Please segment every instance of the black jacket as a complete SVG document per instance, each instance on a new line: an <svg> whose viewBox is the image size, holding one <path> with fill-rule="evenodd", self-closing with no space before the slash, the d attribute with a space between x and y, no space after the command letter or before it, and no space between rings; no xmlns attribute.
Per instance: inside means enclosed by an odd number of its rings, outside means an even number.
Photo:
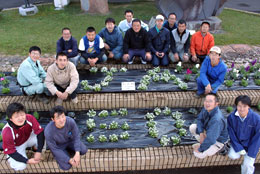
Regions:
<svg viewBox="0 0 260 174"><path fill-rule="evenodd" d="M152 52L152 53L156 53L158 50L158 52L162 52L166 53L168 51L170 43L170 34L169 30L163 27L158 33L155 27L153 27L153 28L149 30L149 38L151 42L151 46L150 48Z"/></svg>

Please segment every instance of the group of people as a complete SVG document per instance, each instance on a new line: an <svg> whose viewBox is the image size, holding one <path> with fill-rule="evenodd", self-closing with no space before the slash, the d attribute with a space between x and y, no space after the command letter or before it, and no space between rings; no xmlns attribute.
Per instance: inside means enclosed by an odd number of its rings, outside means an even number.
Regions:
<svg viewBox="0 0 260 174"><path fill-rule="evenodd" d="M204 106L197 118L197 123L190 125L189 129L191 133L196 139L200 143L193 144L193 152L195 156L202 159L208 156L211 156L215 154L220 151L223 153L226 153L223 151L228 151L228 156L232 159L238 159L241 155L244 156L244 160L241 166L241 174L254 174L254 165L255 159L259 151L260 145L260 116L251 109L251 99L246 95L238 96L235 100L236 109L229 115L226 120L219 108L219 100L217 94L207 94L204 102ZM226 149L229 147L229 139L231 144L229 150Z"/></svg>

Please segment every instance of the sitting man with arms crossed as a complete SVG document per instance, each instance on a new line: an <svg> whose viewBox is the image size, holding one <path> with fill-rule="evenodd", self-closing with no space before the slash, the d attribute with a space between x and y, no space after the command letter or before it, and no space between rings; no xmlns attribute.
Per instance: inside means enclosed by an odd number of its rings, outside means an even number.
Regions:
<svg viewBox="0 0 260 174"><path fill-rule="evenodd" d="M244 157L243 162L241 166L241 174L253 174L255 169L254 165L255 159L259 151L260 145L260 116L250 108L251 104L251 99L247 95L238 96L235 100L236 110L229 115L227 119L228 123L228 131L231 143L231 147L228 156L232 159L239 159L242 154Z"/></svg>
<svg viewBox="0 0 260 174"><path fill-rule="evenodd" d="M47 71L47 75L45 81L45 83L48 89L52 95L57 95L57 101L56 99L55 105L62 105L63 100L66 100L70 94L71 100L74 104L78 103L78 100L76 94L79 81L79 75L77 71L76 67L73 63L68 61L68 58L66 54L62 53L58 53L56 57L56 61L50 66L49 67Z"/></svg>
<svg viewBox="0 0 260 174"><path fill-rule="evenodd" d="M226 143L228 139L227 122L218 106L219 103L218 98L216 94L207 94L205 99L204 102L204 107L199 114L197 118L197 124L192 124L189 128L190 131L192 135L196 138L199 143L195 144L193 144L193 152L195 156L202 159L208 156L211 156L215 154L223 148L224 144L225 143Z"/></svg>
<svg viewBox="0 0 260 174"><path fill-rule="evenodd" d="M3 144L3 148L4 152L7 156L7 160L10 165L10 167L17 171L26 169L27 164L38 164L41 160L41 153L44 146L45 139L44 137L44 133L43 129L35 118L34 116L25 113L26 109L22 104L18 103L11 103L7 108L6 112L8 120L6 124L2 130ZM28 147L37 148L32 158L28 159L26 153L26 148Z"/></svg>
<svg viewBox="0 0 260 174"><path fill-rule="evenodd" d="M50 113L52 121L46 126L44 133L46 138L46 142L53 155L57 162L59 166L62 170L68 170L72 167L76 167L80 166L80 155L84 155L87 151L87 147L81 142L80 137L80 133L76 123L73 119L65 115L65 109L61 106L55 106L55 107L51 109ZM71 151L75 152L74 156L71 158L68 153L68 150Z"/></svg>

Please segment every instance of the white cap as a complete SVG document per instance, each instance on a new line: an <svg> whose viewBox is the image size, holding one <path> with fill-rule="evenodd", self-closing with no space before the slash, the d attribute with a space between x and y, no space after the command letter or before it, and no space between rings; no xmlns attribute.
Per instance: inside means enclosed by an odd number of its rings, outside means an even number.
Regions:
<svg viewBox="0 0 260 174"><path fill-rule="evenodd" d="M163 20L164 22L164 17L163 16L159 14L159 15L156 16L156 20Z"/></svg>
<svg viewBox="0 0 260 174"><path fill-rule="evenodd" d="M221 54L221 49L219 47L215 46L213 46L210 50L210 52L215 52L219 54Z"/></svg>

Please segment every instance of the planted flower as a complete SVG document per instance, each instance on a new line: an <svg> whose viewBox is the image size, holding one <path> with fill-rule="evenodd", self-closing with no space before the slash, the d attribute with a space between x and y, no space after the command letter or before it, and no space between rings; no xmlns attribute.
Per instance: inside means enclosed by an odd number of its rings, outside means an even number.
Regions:
<svg viewBox="0 0 260 174"><path fill-rule="evenodd" d="M148 120L152 120L156 117L155 116L153 113L147 113L145 116L146 119Z"/></svg>
<svg viewBox="0 0 260 174"><path fill-rule="evenodd" d="M118 112L121 116L127 116L128 114L128 112L126 108L120 108Z"/></svg>
<svg viewBox="0 0 260 174"><path fill-rule="evenodd" d="M6 77L5 76L5 74L4 73L0 73L0 78Z"/></svg>
<svg viewBox="0 0 260 174"><path fill-rule="evenodd" d="M96 73L98 70L98 68L96 67L91 67L89 71L92 73Z"/></svg>
<svg viewBox="0 0 260 174"><path fill-rule="evenodd" d="M178 85L179 88L183 90L187 90L188 88L188 87L187 83L183 82L180 82Z"/></svg>
<svg viewBox="0 0 260 174"><path fill-rule="evenodd" d="M255 82L256 85L259 86L260 86L260 79L256 79Z"/></svg>
<svg viewBox="0 0 260 174"><path fill-rule="evenodd" d="M97 115L100 117L107 117L108 115L108 111L107 110L103 110Z"/></svg>
<svg viewBox="0 0 260 174"><path fill-rule="evenodd" d="M103 143L103 142L107 142L107 137L105 135L101 135L98 137L99 141Z"/></svg>
<svg viewBox="0 0 260 174"><path fill-rule="evenodd" d="M182 128L184 124L185 121L181 119L177 119L179 120L176 120L176 128Z"/></svg>
<svg viewBox="0 0 260 174"><path fill-rule="evenodd" d="M99 125L100 129L107 129L107 124L106 123L102 123Z"/></svg>
<svg viewBox="0 0 260 174"><path fill-rule="evenodd" d="M176 78L177 77L173 74L170 75L170 80L175 80Z"/></svg>
<svg viewBox="0 0 260 174"><path fill-rule="evenodd" d="M17 77L17 75L18 71L14 69L14 71L12 71L11 76L16 77Z"/></svg>
<svg viewBox="0 0 260 174"><path fill-rule="evenodd" d="M130 127L127 122L124 122L121 127L121 129L125 130L129 130L130 128Z"/></svg>
<svg viewBox="0 0 260 174"><path fill-rule="evenodd" d="M257 110L260 111L260 101L257 105Z"/></svg>
<svg viewBox="0 0 260 174"><path fill-rule="evenodd" d="M227 87L231 87L233 85L234 81L232 80L225 80L225 84Z"/></svg>
<svg viewBox="0 0 260 174"><path fill-rule="evenodd" d="M117 122L113 121L112 121L109 126L110 131L111 130L118 129L119 126Z"/></svg>
<svg viewBox="0 0 260 174"><path fill-rule="evenodd" d="M178 85L182 82L180 78L175 78L177 79L174 79L173 83L176 85Z"/></svg>
<svg viewBox="0 0 260 174"><path fill-rule="evenodd" d="M97 92L101 91L101 85L100 84L96 84L93 86L93 90Z"/></svg>
<svg viewBox="0 0 260 174"><path fill-rule="evenodd" d="M104 79L104 81L109 82L113 80L113 77L109 75L107 75Z"/></svg>
<svg viewBox="0 0 260 174"><path fill-rule="evenodd" d="M87 114L89 117L95 117L96 115L96 111L92 109L88 111Z"/></svg>
<svg viewBox="0 0 260 174"><path fill-rule="evenodd" d="M199 72L199 68L200 66L201 65L197 64L191 69L193 70L191 70L193 74L197 74Z"/></svg>
<svg viewBox="0 0 260 174"><path fill-rule="evenodd" d="M10 89L11 88L2 88L1 92L3 93L1 94L7 94L11 92Z"/></svg>
<svg viewBox="0 0 260 174"><path fill-rule="evenodd" d="M1 122L0 125L0 130L2 130L5 125L5 124Z"/></svg>
<svg viewBox="0 0 260 174"><path fill-rule="evenodd" d="M177 111L172 113L172 118L177 120L180 119L181 119L182 115L182 113Z"/></svg>
<svg viewBox="0 0 260 174"><path fill-rule="evenodd" d="M240 83L240 85L244 87L248 86L248 81L246 79L242 79Z"/></svg>
<svg viewBox="0 0 260 174"><path fill-rule="evenodd" d="M166 115L170 115L171 113L171 109L169 107L165 107L163 111L163 114Z"/></svg>
<svg viewBox="0 0 260 174"><path fill-rule="evenodd" d="M3 77L1 78L0 79L1 83L3 86L7 86L10 82L9 80Z"/></svg>
<svg viewBox="0 0 260 174"><path fill-rule="evenodd" d="M226 109L227 112L230 113L233 111L233 107L232 106L228 106Z"/></svg>
<svg viewBox="0 0 260 174"><path fill-rule="evenodd" d="M108 76L113 76L113 72L109 71L107 71L106 74Z"/></svg>
<svg viewBox="0 0 260 174"><path fill-rule="evenodd" d="M140 83L146 85L147 87L150 83L150 80L144 79L143 78L140 82Z"/></svg>
<svg viewBox="0 0 260 174"><path fill-rule="evenodd" d="M149 128L148 133L151 137L156 138L158 137L158 129L157 131L156 127L151 128L153 127Z"/></svg>
<svg viewBox="0 0 260 174"><path fill-rule="evenodd" d="M110 70L110 72L114 73L118 72L117 68L113 67L111 67Z"/></svg>
<svg viewBox="0 0 260 174"><path fill-rule="evenodd" d="M88 85L88 80L83 80L82 79L81 84L83 87Z"/></svg>
<svg viewBox="0 0 260 174"><path fill-rule="evenodd" d="M101 81L101 86L104 87L108 86L109 84L109 82L105 81Z"/></svg>
<svg viewBox="0 0 260 174"><path fill-rule="evenodd" d="M129 138L130 136L128 132L126 130L124 133L123 131L120 135L120 138L124 140L130 139Z"/></svg>
<svg viewBox="0 0 260 174"><path fill-rule="evenodd" d="M161 109L157 107L154 109L154 112L157 117L158 116L161 114Z"/></svg>
<svg viewBox="0 0 260 174"><path fill-rule="evenodd" d="M182 128L180 129L179 130L179 135L182 136L186 136L187 132L186 129Z"/></svg>
<svg viewBox="0 0 260 174"><path fill-rule="evenodd" d="M155 71L153 72L160 73L160 67L157 67L153 69Z"/></svg>
<svg viewBox="0 0 260 174"><path fill-rule="evenodd" d="M154 82L158 82L160 80L160 76L157 74L156 74L152 76L152 78Z"/></svg>
<svg viewBox="0 0 260 174"><path fill-rule="evenodd" d="M154 128L155 127L157 123L155 121L151 120L146 123L146 124L148 128Z"/></svg>
<svg viewBox="0 0 260 174"><path fill-rule="evenodd" d="M254 78L256 79L260 79L260 71L259 70L254 73Z"/></svg>
<svg viewBox="0 0 260 174"><path fill-rule="evenodd" d="M171 139L166 136L168 135L163 135L160 140L161 147L162 145L164 147L169 145L170 140Z"/></svg>
<svg viewBox="0 0 260 174"><path fill-rule="evenodd" d="M93 130L96 126L94 119L88 119L86 122L88 130L90 131L94 131Z"/></svg>
<svg viewBox="0 0 260 174"><path fill-rule="evenodd" d="M196 115L198 114L198 112L195 108L191 108L187 111L190 113Z"/></svg>
<svg viewBox="0 0 260 174"><path fill-rule="evenodd" d="M38 121L40 117L40 116L38 112L36 110L35 112L34 110L33 115Z"/></svg>
<svg viewBox="0 0 260 174"><path fill-rule="evenodd" d="M87 142L92 143L95 141L95 137L91 134L88 136L87 136L86 140L87 138Z"/></svg>
<svg viewBox="0 0 260 174"><path fill-rule="evenodd" d="M117 142L118 140L118 136L115 134L111 134L113 135L109 135L109 140L112 142Z"/></svg>
<svg viewBox="0 0 260 174"><path fill-rule="evenodd" d="M179 144L181 140L179 136L174 135L174 136L171 137L171 138L173 145L175 145Z"/></svg>
<svg viewBox="0 0 260 174"><path fill-rule="evenodd" d="M111 111L110 115L113 116L117 116L118 114L118 113L115 109Z"/></svg>
<svg viewBox="0 0 260 174"><path fill-rule="evenodd" d="M87 85L82 88L85 90L93 90L93 86L89 85Z"/></svg>
<svg viewBox="0 0 260 174"><path fill-rule="evenodd" d="M148 70L147 74L152 77L153 76L157 74L154 70Z"/></svg>
<svg viewBox="0 0 260 174"><path fill-rule="evenodd" d="M182 63L180 61L176 66L175 72L180 73L183 71L182 67Z"/></svg>
<svg viewBox="0 0 260 174"><path fill-rule="evenodd" d="M149 80L151 79L151 76L147 75L144 75L142 78L142 79Z"/></svg>
<svg viewBox="0 0 260 174"><path fill-rule="evenodd" d="M161 76L161 80L166 83L168 83L169 79L170 81L170 76L166 74L162 74Z"/></svg>
<svg viewBox="0 0 260 174"><path fill-rule="evenodd" d="M142 83L138 85L137 89L140 90L147 90L148 88L149 87L145 84Z"/></svg>
<svg viewBox="0 0 260 174"><path fill-rule="evenodd" d="M101 70L102 73L104 73L108 72L108 68L106 67L102 67Z"/></svg>
<svg viewBox="0 0 260 174"><path fill-rule="evenodd" d="M123 67L120 69L120 72L127 72L127 68Z"/></svg>

